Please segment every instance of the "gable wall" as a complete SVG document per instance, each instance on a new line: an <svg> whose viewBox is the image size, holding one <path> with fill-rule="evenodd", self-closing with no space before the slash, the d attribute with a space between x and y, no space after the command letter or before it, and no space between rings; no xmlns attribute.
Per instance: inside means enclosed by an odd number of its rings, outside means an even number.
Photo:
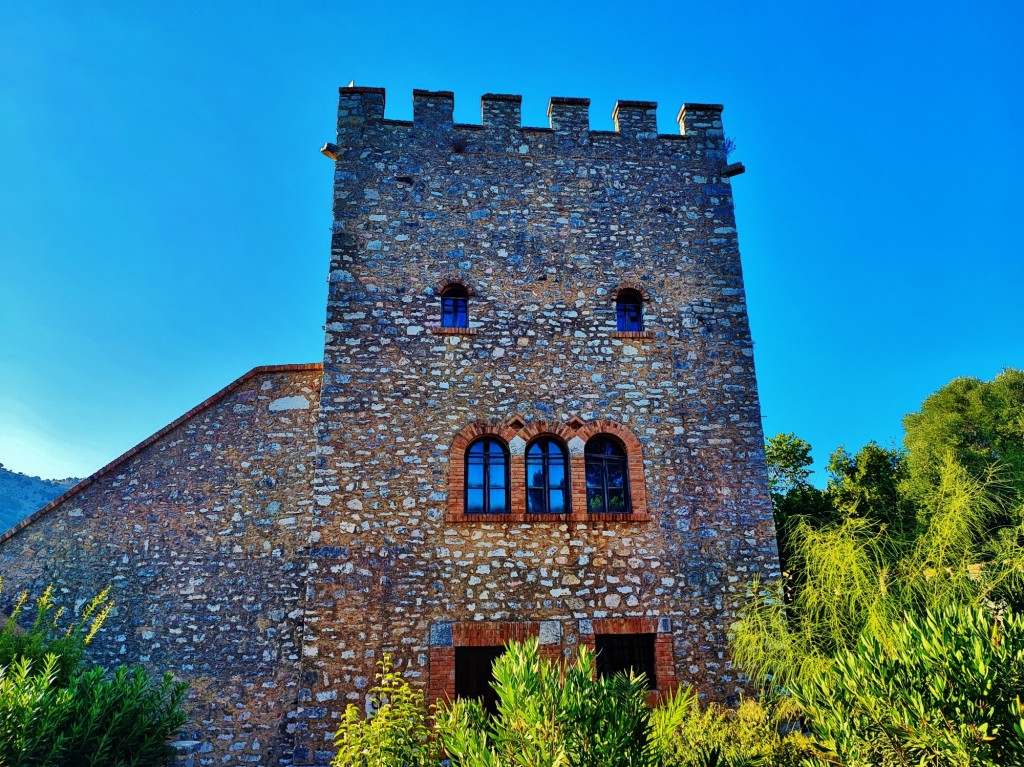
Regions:
<svg viewBox="0 0 1024 767"><path fill-rule="evenodd" d="M141 661L155 672L169 671L190 683L191 735L200 741L198 759L273 764L292 747L288 730L296 698L298 636L304 593L302 547L308 536L308 511L320 373L319 364L257 370L148 444L95 475L0 543L0 571L4 576L5 602L25 588L37 596L47 584L55 584L60 602L76 610L107 585L117 605L91 648L91 658L108 666Z"/></svg>

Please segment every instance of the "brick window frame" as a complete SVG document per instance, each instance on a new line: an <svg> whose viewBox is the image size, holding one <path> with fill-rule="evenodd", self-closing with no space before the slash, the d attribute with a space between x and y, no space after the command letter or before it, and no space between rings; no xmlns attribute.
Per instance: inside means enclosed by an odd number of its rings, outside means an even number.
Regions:
<svg viewBox="0 0 1024 767"><path fill-rule="evenodd" d="M642 445L631 430L616 422L606 419L600 419L583 424L576 432L576 450L570 445L573 476L581 478L573 483L573 520L638 522L650 520L644 468ZM627 513L588 513L586 500L585 445L590 439L601 435L608 435L616 438L626 450L631 511Z"/></svg>
<svg viewBox="0 0 1024 767"><path fill-rule="evenodd" d="M642 309L650 300L649 292L644 284L638 281L626 281L617 285L610 293L614 298L612 305L617 317L617 307L620 296L625 292L634 292L640 297ZM644 330L632 331L623 331L616 329L610 332L611 338L628 339L646 339L654 337L654 333L647 328L648 314L642 311L642 321Z"/></svg>
<svg viewBox="0 0 1024 767"><path fill-rule="evenodd" d="M553 521L634 523L650 521L641 442L627 427L606 418L587 422L575 417L564 423L548 420L538 420L527 423L516 416L504 422L475 422L469 424L453 437L449 453L448 504L447 521L452 522L485 522L540 523ZM467 514L465 508L466 450L472 442L487 436L496 437L504 441L510 456L510 514ZM545 436L557 438L567 445L569 456L570 512L563 514L526 514L526 446L537 438ZM588 513L586 500L585 447L587 440L600 435L616 437L626 450L631 508L630 513Z"/></svg>
<svg viewBox="0 0 1024 767"><path fill-rule="evenodd" d="M673 692L678 686L674 655L674 639L671 618L650 617L584 619L579 621L580 642L592 650L596 650L596 636L602 634L654 634L654 655L655 671L658 687L649 692L648 703L655 706L663 695Z"/></svg>
<svg viewBox="0 0 1024 767"><path fill-rule="evenodd" d="M539 638L541 658L554 660L562 658L562 627L559 621L519 621L515 622L437 621L430 625L428 671L427 706L454 700L456 687L455 666L455 650L460 647L503 646L511 641L521 642L532 637Z"/></svg>
<svg viewBox="0 0 1024 767"><path fill-rule="evenodd" d="M522 519L525 510L524 485L524 477L517 475L517 458L512 449L511 441L516 435L516 429L504 424L476 422L468 425L459 432L452 441L449 458L448 521L453 522L468 521L483 522L506 521ZM499 514L466 514L465 504L466 452L471 444L484 437L492 437L501 440L509 451L510 457L509 473L510 481L509 495L511 513ZM522 465L522 455L518 462Z"/></svg>
<svg viewBox="0 0 1024 767"><path fill-rule="evenodd" d="M435 297L442 302L445 292L452 288L460 288L465 291L467 303L467 321L469 321L469 314L473 299L477 296L472 287L462 277L454 276L444 279L435 285L434 290ZM443 327L440 316L437 321L428 325L430 332L436 335L478 335L478 328L468 326L464 327Z"/></svg>

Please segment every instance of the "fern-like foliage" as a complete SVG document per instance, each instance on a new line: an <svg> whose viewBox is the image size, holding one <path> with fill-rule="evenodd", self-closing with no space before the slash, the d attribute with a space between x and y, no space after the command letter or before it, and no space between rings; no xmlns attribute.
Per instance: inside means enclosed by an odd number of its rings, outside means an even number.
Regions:
<svg viewBox="0 0 1024 767"><path fill-rule="evenodd" d="M823 757L811 764L892 767L907 765L939 765L951 767L992 767L1024 764L1024 712L1020 703L1024 692L1024 619L1009 611L1000 618L979 607L951 605L894 621L885 642L865 633L853 648L840 653L828 672L793 683L792 694L804 711Z"/></svg>
<svg viewBox="0 0 1024 767"><path fill-rule="evenodd" d="M901 616L954 605L997 607L1018 602L1024 578L1024 508L1007 508L995 471L980 479L967 471L949 454L939 469L939 480L921 503L918 530L910 541L866 519L850 515L822 528L803 522L793 526L788 543L794 577L786 584L768 588L754 581L732 632L733 657L753 679L761 680L771 692L785 691L794 682L808 679L826 671L840 654L853 648L862 637L871 636L888 646Z"/></svg>

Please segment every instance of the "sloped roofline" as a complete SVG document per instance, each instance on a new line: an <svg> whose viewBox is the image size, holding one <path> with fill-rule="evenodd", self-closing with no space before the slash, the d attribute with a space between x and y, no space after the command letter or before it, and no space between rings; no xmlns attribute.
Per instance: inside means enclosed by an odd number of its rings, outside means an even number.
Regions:
<svg viewBox="0 0 1024 767"><path fill-rule="evenodd" d="M240 387L254 378L268 373L322 371L322 363L257 366L214 394L100 469L78 483L50 502L16 524L0 536L0 545L22 530L55 508L109 474L175 429L206 409L216 404Z"/></svg>

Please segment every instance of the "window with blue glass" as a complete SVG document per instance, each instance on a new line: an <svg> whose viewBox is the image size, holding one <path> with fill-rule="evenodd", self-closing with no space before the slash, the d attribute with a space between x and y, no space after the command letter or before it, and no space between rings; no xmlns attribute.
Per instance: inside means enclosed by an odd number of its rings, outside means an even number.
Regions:
<svg viewBox="0 0 1024 767"><path fill-rule="evenodd" d="M453 285L446 288L441 295L441 308L442 312L441 325L446 328L468 328L468 293L465 287L458 285Z"/></svg>
<svg viewBox="0 0 1024 767"><path fill-rule="evenodd" d="M568 455L564 445L552 438L540 438L529 445L526 453L527 493L527 513L539 513L563 514L569 511Z"/></svg>
<svg viewBox="0 0 1024 767"><path fill-rule="evenodd" d="M500 440L493 438L483 438L471 444L466 453L466 478L465 489L466 495L465 514L504 514L510 512L509 495L509 455L506 447Z"/></svg>
<svg viewBox="0 0 1024 767"><path fill-rule="evenodd" d="M589 513L629 513L631 510L628 481L628 464L626 452L618 441L606 436L597 436L588 441L584 449L585 459L587 509Z"/></svg>
<svg viewBox="0 0 1024 767"><path fill-rule="evenodd" d="M638 291L631 289L625 289L619 292L616 302L617 330L622 332L643 331L643 312L642 297Z"/></svg>

